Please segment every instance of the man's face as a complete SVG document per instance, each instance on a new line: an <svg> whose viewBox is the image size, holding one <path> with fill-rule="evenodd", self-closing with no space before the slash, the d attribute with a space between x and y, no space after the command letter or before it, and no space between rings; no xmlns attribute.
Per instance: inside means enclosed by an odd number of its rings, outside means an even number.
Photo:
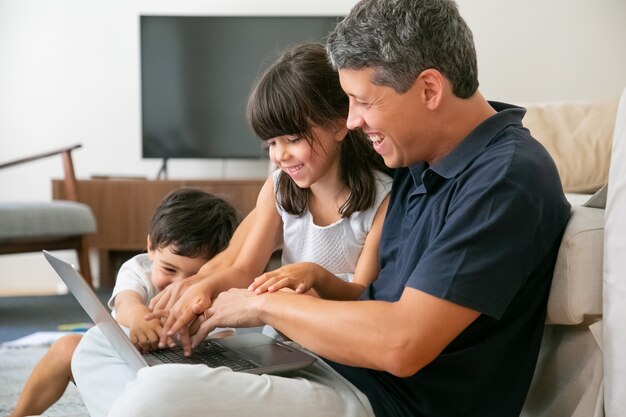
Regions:
<svg viewBox="0 0 626 417"><path fill-rule="evenodd" d="M342 87L349 97L350 104L347 125L349 129L361 128L368 136L373 143L374 148L383 158L386 165L392 168L406 166L419 161L428 160L431 151L426 127L427 119L427 112L424 107L419 84L415 83L406 93L399 94L392 88L375 84L371 81L374 70L370 67L357 70L345 69L338 70Z"/></svg>

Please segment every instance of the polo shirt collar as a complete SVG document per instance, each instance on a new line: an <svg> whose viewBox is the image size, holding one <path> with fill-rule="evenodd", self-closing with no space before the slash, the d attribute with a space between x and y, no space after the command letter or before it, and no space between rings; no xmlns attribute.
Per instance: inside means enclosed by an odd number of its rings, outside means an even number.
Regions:
<svg viewBox="0 0 626 417"><path fill-rule="evenodd" d="M489 104L498 112L480 124L471 132L447 155L433 166L429 166L426 162L421 161L410 165L409 168L415 184L419 188L423 183L426 189L431 189L430 183L435 186L439 181L426 179L426 176L433 176L428 171L432 171L440 177L447 179L453 178L478 156L481 152L502 130L511 125L520 124L526 112L524 108L500 102L489 101Z"/></svg>

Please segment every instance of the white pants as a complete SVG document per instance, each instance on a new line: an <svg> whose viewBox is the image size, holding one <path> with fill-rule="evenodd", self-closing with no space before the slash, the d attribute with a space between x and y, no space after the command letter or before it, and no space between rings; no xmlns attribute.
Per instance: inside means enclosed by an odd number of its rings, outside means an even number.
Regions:
<svg viewBox="0 0 626 417"><path fill-rule="evenodd" d="M144 368L136 374L115 352L98 328L92 328L82 339L73 357L72 370L78 389L92 417L144 417L175 417L244 416L265 417L321 416L374 417L373 411L365 395L321 360L302 370L283 376L261 375L233 372L226 367L212 368L202 365L171 364Z"/></svg>

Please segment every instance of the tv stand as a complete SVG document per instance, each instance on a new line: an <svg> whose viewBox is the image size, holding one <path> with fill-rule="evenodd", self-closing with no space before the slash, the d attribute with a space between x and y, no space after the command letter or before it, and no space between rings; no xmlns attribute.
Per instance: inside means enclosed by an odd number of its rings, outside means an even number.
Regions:
<svg viewBox="0 0 626 417"><path fill-rule="evenodd" d="M123 262L137 253L145 251L148 225L154 211L166 194L175 189L186 186L199 188L224 198L234 206L243 218L255 207L258 194L265 180L261 179L237 180L154 180L132 179L89 179L91 180L77 180L78 200L90 206L95 216L97 225L97 233L89 237L88 241L91 248L98 250L100 284L100 288L109 288L114 285L116 273ZM66 198L62 180L52 180L52 194L54 199L62 199Z"/></svg>
<svg viewBox="0 0 626 417"><path fill-rule="evenodd" d="M156 176L157 180L167 180L168 178L168 170L167 166L168 158L163 158L161 166L158 171Z"/></svg>

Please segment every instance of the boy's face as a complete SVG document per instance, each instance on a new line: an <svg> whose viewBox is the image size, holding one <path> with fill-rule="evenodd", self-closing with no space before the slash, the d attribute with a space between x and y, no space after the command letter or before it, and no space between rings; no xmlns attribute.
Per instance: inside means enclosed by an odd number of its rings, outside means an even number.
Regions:
<svg viewBox="0 0 626 417"><path fill-rule="evenodd" d="M171 250L171 245L163 248L158 248L155 250L148 250L148 255L153 264L151 275L151 280L154 286L160 291L169 285L173 283L189 277L196 274L202 266L207 260L200 257L193 258L174 254Z"/></svg>

